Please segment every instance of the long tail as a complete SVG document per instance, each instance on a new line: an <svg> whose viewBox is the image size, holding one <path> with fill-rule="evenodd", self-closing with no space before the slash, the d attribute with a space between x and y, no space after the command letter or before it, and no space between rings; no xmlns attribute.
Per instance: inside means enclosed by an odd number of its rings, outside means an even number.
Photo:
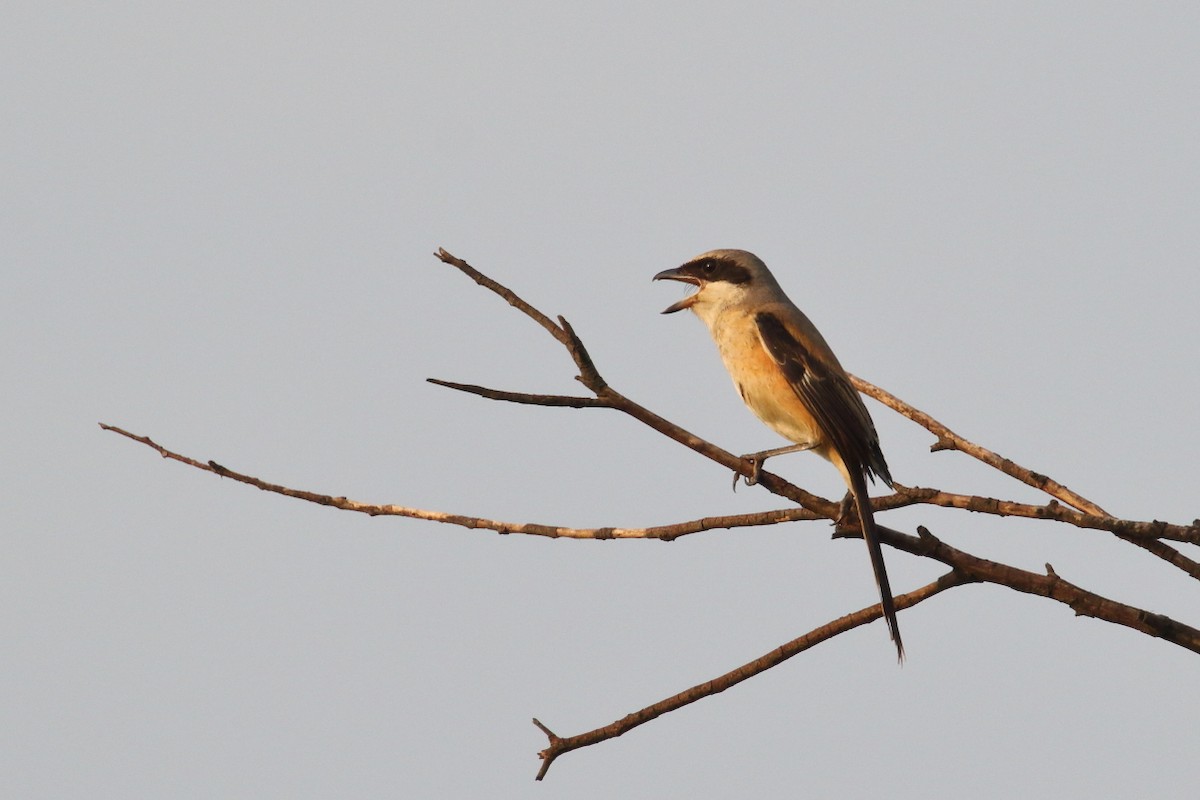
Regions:
<svg viewBox="0 0 1200 800"><path fill-rule="evenodd" d="M898 655L898 661L903 662L905 653L898 625L893 597L885 565L866 485L865 477L862 470L848 469L851 488L863 533L869 552L876 582L880 593L881 605L892 639L896 646Z"/></svg>

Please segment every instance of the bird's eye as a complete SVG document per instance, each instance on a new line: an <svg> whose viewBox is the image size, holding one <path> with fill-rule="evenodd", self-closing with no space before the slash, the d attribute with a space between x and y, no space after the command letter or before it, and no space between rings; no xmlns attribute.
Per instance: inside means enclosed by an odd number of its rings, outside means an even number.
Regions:
<svg viewBox="0 0 1200 800"><path fill-rule="evenodd" d="M701 268L702 272L706 275L712 275L716 269L716 262L712 260L707 260L702 263Z"/></svg>

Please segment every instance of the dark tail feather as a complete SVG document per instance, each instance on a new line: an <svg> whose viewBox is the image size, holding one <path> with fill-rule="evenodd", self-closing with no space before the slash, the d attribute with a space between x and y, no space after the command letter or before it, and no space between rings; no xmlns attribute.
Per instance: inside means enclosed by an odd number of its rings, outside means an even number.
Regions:
<svg viewBox="0 0 1200 800"><path fill-rule="evenodd" d="M892 639L896 646L898 655L898 661L902 663L904 659L904 649L899 630L893 598L867 490L863 471L850 469L851 488L865 541L868 548L876 582L880 593L881 605Z"/></svg>

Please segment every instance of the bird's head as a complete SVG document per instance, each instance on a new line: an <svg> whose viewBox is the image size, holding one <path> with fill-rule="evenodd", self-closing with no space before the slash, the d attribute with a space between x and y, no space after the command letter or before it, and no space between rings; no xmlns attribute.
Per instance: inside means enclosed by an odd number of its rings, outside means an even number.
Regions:
<svg viewBox="0 0 1200 800"><path fill-rule="evenodd" d="M720 249L705 253L676 268L663 271L654 276L654 280L673 280L697 286L697 291L666 308L662 313L667 314L690 308L706 322L727 308L740 304L761 293L777 290L777 284L766 266L757 256L744 250Z"/></svg>

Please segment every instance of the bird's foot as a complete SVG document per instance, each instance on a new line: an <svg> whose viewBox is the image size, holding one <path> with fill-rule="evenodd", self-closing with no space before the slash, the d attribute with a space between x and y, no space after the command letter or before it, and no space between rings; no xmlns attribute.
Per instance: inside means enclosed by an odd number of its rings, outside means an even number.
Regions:
<svg viewBox="0 0 1200 800"><path fill-rule="evenodd" d="M750 462L752 466L751 475L745 476L739 472L735 472L733 478L733 489L736 493L739 479L742 479L747 486L753 486L758 483L762 469L762 464L766 459L761 453L745 454L740 457L742 460Z"/></svg>
<svg viewBox="0 0 1200 800"><path fill-rule="evenodd" d="M740 458L744 461L750 462L750 474L733 473L733 491L738 492L738 478L742 479L746 486L757 486L758 479L762 474L762 466L770 457L781 455L779 450L763 450L755 453L748 453ZM790 451L786 446L784 450Z"/></svg>
<svg viewBox="0 0 1200 800"><path fill-rule="evenodd" d="M859 527L856 508L853 494L848 491L841 501L838 516L834 523L835 530L857 530Z"/></svg>
<svg viewBox="0 0 1200 800"><path fill-rule="evenodd" d="M759 481L763 463L770 457L813 449L818 444L814 442L801 442L789 446L761 451L740 456L742 460L750 462L752 469L750 475L744 478L746 485L751 486L756 485ZM735 490L741 473L734 473L734 486Z"/></svg>

